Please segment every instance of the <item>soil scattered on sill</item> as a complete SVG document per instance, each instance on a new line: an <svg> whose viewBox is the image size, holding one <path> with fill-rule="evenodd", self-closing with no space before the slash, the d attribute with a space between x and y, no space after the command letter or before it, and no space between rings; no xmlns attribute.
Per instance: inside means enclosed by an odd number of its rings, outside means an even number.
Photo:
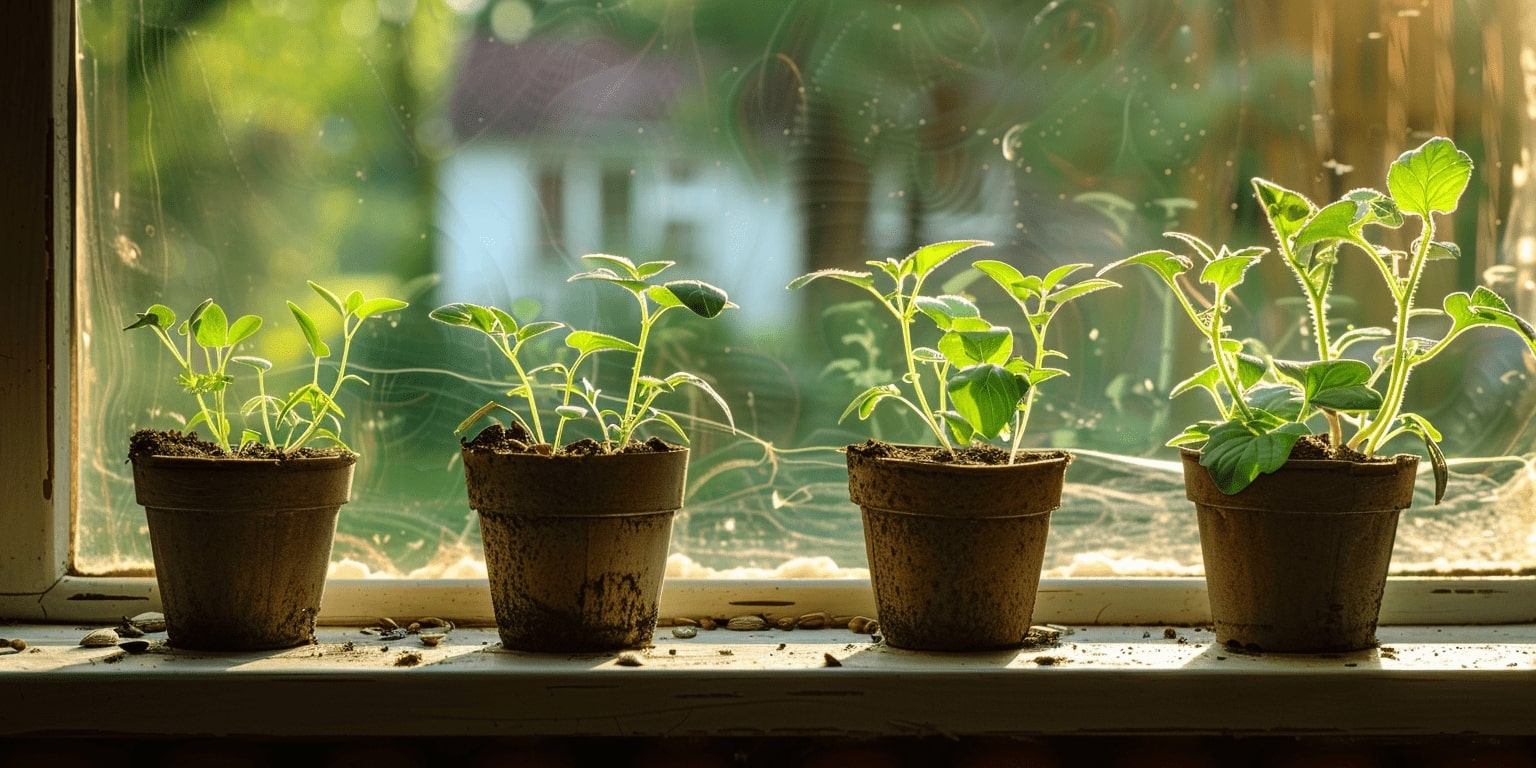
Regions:
<svg viewBox="0 0 1536 768"><path fill-rule="evenodd" d="M1009 463L1009 451L994 445L977 442L968 447L958 448L952 453L941 447L899 445L871 439L861 444L848 446L846 451L868 458L880 458L946 464L990 466L1005 465ZM1017 461L1033 461L1070 457L1065 451L1055 450L1021 451Z"/></svg>
<svg viewBox="0 0 1536 768"><path fill-rule="evenodd" d="M248 443L232 451L226 451L215 443L201 439L195 431L185 434L176 430L138 430L129 439L129 459L150 456L263 459L317 458L351 455L349 451L338 448L317 448L303 447L285 452L277 448L261 443Z"/></svg>
<svg viewBox="0 0 1536 768"><path fill-rule="evenodd" d="M654 436L644 441L634 441L615 451L609 451L601 442L588 438L583 438L555 449L547 443L538 443L525 427L518 422L507 428L495 423L484 429L472 439L461 439L462 446L467 449L504 454L535 454L559 456L592 456L613 453L662 453L682 450L682 446L674 445Z"/></svg>

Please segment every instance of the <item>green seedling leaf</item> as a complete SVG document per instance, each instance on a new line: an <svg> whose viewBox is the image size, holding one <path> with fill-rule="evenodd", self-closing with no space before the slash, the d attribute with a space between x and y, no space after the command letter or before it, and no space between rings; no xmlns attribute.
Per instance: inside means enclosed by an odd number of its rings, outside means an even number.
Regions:
<svg viewBox="0 0 1536 768"><path fill-rule="evenodd" d="M675 265L676 262L672 261L659 260L640 264L636 269L636 276L642 279L648 279L658 274Z"/></svg>
<svg viewBox="0 0 1536 768"><path fill-rule="evenodd" d="M968 445L975 440L977 433L970 423L956 411L946 410L936 414L945 424L949 429L956 442L963 445Z"/></svg>
<svg viewBox="0 0 1536 768"><path fill-rule="evenodd" d="M191 321L191 327L195 338L198 344L206 348L222 348L230 345L228 322L224 311L215 303L208 303L201 314L195 320Z"/></svg>
<svg viewBox="0 0 1536 768"><path fill-rule="evenodd" d="M1012 293L1012 286L1024 282L1025 276L1018 269L1009 263L997 260L984 259L974 262L972 266L990 278L1002 288Z"/></svg>
<svg viewBox="0 0 1536 768"><path fill-rule="evenodd" d="M575 282L587 280L594 280L616 284L637 295L646 291L650 286L642 280L621 275L608 268L602 268L576 274L568 278L567 282Z"/></svg>
<svg viewBox="0 0 1536 768"><path fill-rule="evenodd" d="M360 291L354 290L348 294L345 300L345 308L347 316L355 314L364 301L363 295Z"/></svg>
<svg viewBox="0 0 1536 768"><path fill-rule="evenodd" d="M271 362L263 358L252 356L236 356L231 358L231 362L248 366L262 372L270 371L274 365Z"/></svg>
<svg viewBox="0 0 1536 768"><path fill-rule="evenodd" d="M254 430L248 429L243 429L241 434L240 445L242 448L246 445L260 443L262 439L262 435Z"/></svg>
<svg viewBox="0 0 1536 768"><path fill-rule="evenodd" d="M1200 281L1214 286L1219 295L1229 291L1241 283L1247 270L1259 260L1257 255L1235 254L1220 257L1206 264L1200 275Z"/></svg>
<svg viewBox="0 0 1536 768"><path fill-rule="evenodd" d="M1401 209L1392 198L1374 189L1363 188L1354 190L1345 195L1344 199L1353 201L1360 205L1356 218L1354 229L1358 234L1366 224L1375 224L1389 228L1400 228L1406 221Z"/></svg>
<svg viewBox="0 0 1536 768"><path fill-rule="evenodd" d="M983 331L951 331L943 335L938 342L938 348L948 361L958 367L986 364L1002 365L1012 356L1013 344L1012 330L1002 326L993 326Z"/></svg>
<svg viewBox="0 0 1536 768"><path fill-rule="evenodd" d="M1024 394L1016 377L1001 365L985 364L966 366L950 375L948 382L950 398L955 410L980 434L989 439L997 436L1010 422Z"/></svg>
<svg viewBox="0 0 1536 768"><path fill-rule="evenodd" d="M948 362L944 355L936 349L929 347L917 347L913 349L913 358L916 362L926 364L941 365ZM850 361L856 365L858 361Z"/></svg>
<svg viewBox="0 0 1536 768"><path fill-rule="evenodd" d="M245 315L234 321L229 327L227 341L229 346L235 345L251 337L259 330L263 323L262 318L252 315Z"/></svg>
<svg viewBox="0 0 1536 768"><path fill-rule="evenodd" d="M911 253L908 257L912 272L920 277L924 277L938 267L960 253L979 246L991 246L992 242L977 240L953 240L926 245Z"/></svg>
<svg viewBox="0 0 1536 768"><path fill-rule="evenodd" d="M685 445L689 444L688 436L681 426L669 413L655 409L651 409L648 419L656 421L665 425L678 436Z"/></svg>
<svg viewBox="0 0 1536 768"><path fill-rule="evenodd" d="M1054 288L1073 273L1092 266L1088 263L1072 263L1057 267L1048 272L1042 279L1042 289L1047 292Z"/></svg>
<svg viewBox="0 0 1536 768"><path fill-rule="evenodd" d="M611 350L632 353L637 353L641 350L636 344L620 338L606 334L591 331L577 330L567 335L565 342L567 346L585 355L597 352Z"/></svg>
<svg viewBox="0 0 1536 768"><path fill-rule="evenodd" d="M863 392L854 399L839 417L838 422L840 423L846 419L848 415L856 412L861 420L867 420L872 412L874 407L882 400L893 397L900 397L900 391L895 384L884 384L871 387Z"/></svg>
<svg viewBox="0 0 1536 768"><path fill-rule="evenodd" d="M597 271L607 270L616 276L622 276L641 281L645 277L631 260L626 257L606 254L588 254L580 257L585 261L598 265ZM674 262L653 262L653 264L663 264L662 269L671 266Z"/></svg>
<svg viewBox="0 0 1536 768"><path fill-rule="evenodd" d="M1216 422L1200 422L1187 427L1180 433L1166 443L1167 446L1173 447L1203 443L1209 439L1209 429Z"/></svg>
<svg viewBox="0 0 1536 768"><path fill-rule="evenodd" d="M1245 400L1252 406L1285 421L1300 421L1305 405L1300 388L1283 384L1267 384L1254 387L1245 393Z"/></svg>
<svg viewBox="0 0 1536 768"><path fill-rule="evenodd" d="M1418 148L1404 153L1388 168L1388 189L1401 210L1427 219L1433 213L1449 213L1454 211L1470 180L1473 165L1470 157L1456 147L1449 138L1437 137L1426 142Z"/></svg>
<svg viewBox="0 0 1536 768"><path fill-rule="evenodd" d="M1536 353L1536 329L1528 322L1511 311L1505 301L1496 293L1485 287L1479 286L1471 294L1456 292L1445 297L1443 304L1445 313L1452 319L1453 327L1450 333L1455 334L1470 328L1480 326L1498 326L1514 331L1522 337Z"/></svg>
<svg viewBox="0 0 1536 768"><path fill-rule="evenodd" d="M1442 241L1431 241L1426 258L1430 260L1459 260L1462 254L1458 245L1454 242ZM1422 237L1414 241L1411 247L1416 253L1422 244Z"/></svg>
<svg viewBox="0 0 1536 768"><path fill-rule="evenodd" d="M1037 367L1020 357L1016 357L1009 360L1004 364L1004 368L1021 380L1021 390L1025 391L1047 380L1061 376L1069 376L1068 372L1061 369L1046 367Z"/></svg>
<svg viewBox="0 0 1536 768"><path fill-rule="evenodd" d="M1316 208L1308 199L1298 193L1261 178L1253 178L1255 194L1277 239L1283 242L1289 242L1307 220L1311 218Z"/></svg>
<svg viewBox="0 0 1536 768"><path fill-rule="evenodd" d="M307 285L330 306L341 317L347 317L347 310L345 304L336 294L313 281L307 281Z"/></svg>
<svg viewBox="0 0 1536 768"><path fill-rule="evenodd" d="M942 330L950 330L954 328L954 321L958 318L980 319L980 312L976 305L966 298L955 295L942 295L937 297L919 296L913 300L916 308L930 318Z"/></svg>
<svg viewBox="0 0 1536 768"><path fill-rule="evenodd" d="M1208 440L1202 449L1200 463L1209 471L1219 490L1228 495L1236 494L1248 486L1260 473L1272 473L1285 464L1296 441L1310 432L1304 424L1286 423L1271 431L1256 432L1239 422L1225 422L1210 429Z"/></svg>
<svg viewBox="0 0 1536 768"><path fill-rule="evenodd" d="M520 336L521 330L517 321L513 314L494 306L485 307L494 319L495 323L494 330L498 333L511 335L516 334Z"/></svg>
<svg viewBox="0 0 1536 768"><path fill-rule="evenodd" d="M122 330L129 330L142 327L155 326L167 331L175 324L176 314L169 308L160 304L153 304L142 313L137 313L137 321Z"/></svg>
<svg viewBox="0 0 1536 768"><path fill-rule="evenodd" d="M797 277L787 285L787 289L796 290L817 279L828 278L852 284L867 289L874 289L874 276L869 272L844 270L840 269L827 269L810 273Z"/></svg>
<svg viewBox="0 0 1536 768"><path fill-rule="evenodd" d="M1298 248L1322 241L1349 240L1357 236L1361 204L1347 199L1334 202L1322 208L1300 228L1295 237L1294 247Z"/></svg>
<svg viewBox="0 0 1536 768"><path fill-rule="evenodd" d="M733 433L735 432L734 422L731 410L723 397L705 380L693 374L679 371L666 377L665 382L670 388L686 384L698 389L713 400L724 414Z"/></svg>
<svg viewBox="0 0 1536 768"><path fill-rule="evenodd" d="M1100 290L1119 287L1118 283L1105 279L1089 279L1063 288L1049 295L1049 300L1059 304L1070 301Z"/></svg>
<svg viewBox="0 0 1536 768"><path fill-rule="evenodd" d="M210 298L203 301L191 312L183 323L179 330L179 334L186 335L190 332L195 334L194 328L206 310L214 304L214 300Z"/></svg>
<svg viewBox="0 0 1536 768"><path fill-rule="evenodd" d="M665 289L683 305L700 317L713 318L722 313L725 309L736 307L729 301L725 291L715 286L696 280L682 280L665 283L661 288Z"/></svg>
<svg viewBox="0 0 1536 768"><path fill-rule="evenodd" d="M1216 249L1204 240L1196 236L1180 232L1165 232L1165 236L1176 239L1186 244L1200 256L1203 262L1208 263L1218 258L1218 253Z"/></svg>
<svg viewBox="0 0 1536 768"><path fill-rule="evenodd" d="M584 418L588 412L586 408L578 405L563 405L555 408L555 412L562 418L571 420Z"/></svg>
<svg viewBox="0 0 1536 768"><path fill-rule="evenodd" d="M360 302L356 307L350 310L354 315L360 318L368 318L401 310L409 306L407 302L391 298L381 297Z"/></svg>
<svg viewBox="0 0 1536 768"><path fill-rule="evenodd" d="M430 318L448 325L472 328L488 335L498 332L497 318L489 308L467 303L453 303L436 308L429 313Z"/></svg>
<svg viewBox="0 0 1536 768"><path fill-rule="evenodd" d="M538 321L529 323L516 330L516 338L518 342L526 342L540 335L565 327L563 323L552 321Z"/></svg>
<svg viewBox="0 0 1536 768"><path fill-rule="evenodd" d="M297 321L313 356L318 359L327 357L331 354L329 348L321 338L317 327L314 321L303 309L290 300L287 304L291 312ZM317 286L311 283L312 287L322 290Z"/></svg>
<svg viewBox="0 0 1536 768"><path fill-rule="evenodd" d="M1129 264L1138 264L1152 269L1170 285L1174 285L1174 279L1192 269L1193 265L1190 259L1165 250L1154 250L1140 253L1129 258L1114 262L1100 269L1097 275L1102 275L1121 266Z"/></svg>
<svg viewBox="0 0 1536 768"><path fill-rule="evenodd" d="M1406 429L1418 435L1424 442L1431 465L1435 481L1434 503L1439 504L1443 498L1449 479L1448 463L1438 442L1443 436L1428 420L1416 413L1402 413L1401 417Z"/></svg>

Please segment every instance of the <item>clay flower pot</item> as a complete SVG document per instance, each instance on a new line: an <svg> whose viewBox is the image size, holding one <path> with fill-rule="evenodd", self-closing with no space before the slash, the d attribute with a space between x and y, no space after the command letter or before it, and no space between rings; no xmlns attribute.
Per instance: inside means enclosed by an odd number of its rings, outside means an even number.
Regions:
<svg viewBox="0 0 1536 768"><path fill-rule="evenodd" d="M146 509L159 592L166 618L169 643L176 648L223 651L281 649L313 642L313 631L321 602L340 505L348 502L356 456L349 454L316 458L272 459L136 456L132 460L137 501Z"/></svg>
<svg viewBox="0 0 1536 768"><path fill-rule="evenodd" d="M642 646L650 640L655 628L673 517L682 506L688 450L552 457L537 454L496 452L464 446L463 452L470 505L479 515L492 602L503 647L516 650L565 652L609 650Z"/></svg>
<svg viewBox="0 0 1536 768"><path fill-rule="evenodd" d="M1199 462L1199 452L1181 448L1187 496L1196 506L1209 600L1217 641L1230 647L1269 652L1338 652L1372 648L1400 511L1411 505L1418 458L1407 454L1376 462L1292 460L1275 473L1261 475L1240 493L1229 496L1221 493Z"/></svg>
<svg viewBox="0 0 1536 768"><path fill-rule="evenodd" d="M1028 634L1042 567L1051 511L1059 506L1069 456L1063 453L1026 456L1013 465L963 465L867 456L852 445L847 454L850 497L862 509L868 558L881 632L887 644L908 650L973 651L1020 647Z"/></svg>

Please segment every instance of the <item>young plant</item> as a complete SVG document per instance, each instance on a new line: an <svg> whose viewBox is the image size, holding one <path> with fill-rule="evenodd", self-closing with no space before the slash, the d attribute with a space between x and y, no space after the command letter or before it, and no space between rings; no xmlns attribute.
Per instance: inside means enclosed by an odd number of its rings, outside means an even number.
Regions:
<svg viewBox="0 0 1536 768"><path fill-rule="evenodd" d="M684 384L698 388L717 403L731 424L731 411L722 397L702 378L681 370L661 378L644 374L646 354L652 330L662 315L681 306L708 320L735 306L722 289L696 280L678 280L658 284L651 281L676 262L655 260L637 265L625 257L591 253L582 258L595 268L572 276L567 282L593 280L615 284L633 296L639 309L638 335L634 341L598 332L571 328L565 323L549 321L519 323L511 314L498 308L467 303L451 303L431 311L430 317L448 325L468 328L484 334L512 367L516 383L505 395L523 402L527 416L497 401L488 402L459 424L455 431L462 431L496 410L504 411L525 427L538 442L560 447L569 422L591 418L596 425L605 449L613 452L630 443L639 428L651 422L663 424L687 443L687 434L671 415L654 407L654 401ZM607 405L601 391L579 374L588 358L602 352L618 352L634 356L622 405ZM572 363L553 361L530 367L521 357L529 340L561 328L567 329L564 345L577 355ZM552 410L556 423L551 438L540 410L540 389L553 389L560 403ZM544 374L553 382L540 381Z"/></svg>
<svg viewBox="0 0 1536 768"><path fill-rule="evenodd" d="M222 308L210 298L202 302L178 326L175 312L161 304L153 304L124 329L150 328L172 354L180 370L175 380L197 402L197 412L184 426L188 431L205 424L219 448L227 453L250 443L261 442L283 453L294 451L314 440L324 440L347 450L339 434L344 413L335 401L343 385L349 381L368 382L347 371L353 337L367 319L408 307L406 302L390 298L367 298L353 290L344 300L311 280L307 285L337 312L342 322L342 348L339 364L330 384L321 385L321 361L331 355L330 347L321 339L316 322L302 309L291 301L287 303L300 327L313 360L311 381L281 398L267 393L265 375L273 363L260 357L234 355L236 346L254 336L264 323L261 317L247 314L231 322ZM233 430L228 397L235 378L230 372L230 362L251 368L255 372L257 394L245 401L239 411L249 421L259 414L262 429L243 428L237 443L230 438ZM179 347L171 335L172 329L184 339Z"/></svg>
<svg viewBox="0 0 1536 768"><path fill-rule="evenodd" d="M1171 396L1202 388L1212 397L1219 418L1193 424L1168 444L1201 446L1201 461L1223 493L1237 493L1260 475L1283 467L1298 439L1313 432L1306 422L1317 417L1326 422L1330 443L1373 456L1393 438L1409 432L1423 439L1436 479L1436 503L1443 495L1448 473L1437 430L1424 416L1404 410L1404 394L1413 369L1436 357L1467 330L1485 325L1517 332L1536 353L1536 329L1513 313L1499 296L1485 287L1447 295L1438 310L1416 306L1417 291L1429 260L1459 258L1457 245L1437 240L1435 215L1453 213L1470 179L1473 163L1449 139L1435 138L1397 158L1388 169L1388 193L1360 188L1321 208L1300 194L1263 179L1254 179L1255 194L1275 236L1276 250L1302 287L1317 358L1306 362L1260 357L1256 343L1232 338L1227 318L1230 295L1269 248L1217 249L1190 234L1168 233L1191 248L1202 260L1197 280L1209 289L1195 289L1184 276L1196 266L1191 259L1165 250L1148 251L1110 265L1104 271L1133 263L1150 269L1170 288L1212 353L1213 364L1173 388ZM1335 336L1328 313L1336 266L1344 251L1362 252L1377 268L1393 304L1393 328L1356 328ZM1398 229L1411 219L1418 220L1418 235L1406 252L1370 241L1371 227ZM1410 333L1410 322L1428 317L1450 322L1438 341ZM1346 356L1353 347L1374 342L1379 346L1363 359ZM1354 429L1346 441L1346 424Z"/></svg>
<svg viewBox="0 0 1536 768"><path fill-rule="evenodd" d="M906 390L894 382L874 385L859 394L844 411L839 421L856 412L861 420L869 418L877 404L887 399L904 405L922 420L946 451L954 453L951 437L963 447L978 439L1011 438L1010 464L1016 459L1040 383L1066 372L1046 366L1049 358L1066 356L1045 346L1045 335L1052 316L1068 301L1116 284L1095 278L1072 285L1061 284L1068 275L1088 265L1068 265L1054 270L1044 277L1027 276L1001 261L981 260L973 265L1008 291L1023 309L1034 345L1033 361L1015 355L1013 330L985 321L973 301L958 295L924 296L924 284L938 267L963 252L990 242L963 239L926 245L902 259L866 262L891 282L890 290L881 290L874 272L831 269L806 274L789 283L788 289L798 289L815 280L828 278L852 284L869 292L894 317L901 334ZM929 318L941 332L936 348L915 346L913 332L919 313ZM925 371L931 371L933 384L925 382Z"/></svg>

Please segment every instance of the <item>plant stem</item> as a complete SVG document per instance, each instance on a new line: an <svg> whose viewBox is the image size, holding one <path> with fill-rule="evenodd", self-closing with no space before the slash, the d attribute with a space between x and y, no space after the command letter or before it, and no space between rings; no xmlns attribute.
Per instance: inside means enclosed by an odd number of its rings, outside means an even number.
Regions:
<svg viewBox="0 0 1536 768"><path fill-rule="evenodd" d="M1397 310L1391 373L1388 388L1382 408L1377 412L1377 418L1357 434L1352 446L1363 444L1363 453L1374 455L1390 433L1390 426L1396 421L1401 409L1411 368L1418 363L1407 358L1408 328L1416 291L1433 239L1435 228L1431 213L1423 221L1418 247L1412 258L1405 288L1400 290L1395 274L1389 286L1397 306Z"/></svg>
<svg viewBox="0 0 1536 768"><path fill-rule="evenodd" d="M923 280L920 275L914 278L914 286L910 295L902 294L899 283L896 292L896 305L887 305L896 317L901 330L904 356L906 361L909 376L918 401L920 416L938 438L943 448L952 455L956 452L928 404L916 366L911 335L911 325L916 310L914 300L920 293Z"/></svg>
<svg viewBox="0 0 1536 768"><path fill-rule="evenodd" d="M517 357L517 353L522 344L521 340L509 348L504 335L501 341L501 348L504 354L513 366L519 381L526 390L526 398L528 402L531 422L536 438L540 443L545 442L544 435L540 422L538 409L533 384Z"/></svg>
<svg viewBox="0 0 1536 768"><path fill-rule="evenodd" d="M617 446L621 448L628 443L637 424L639 414L636 401L639 381L643 371L643 361L652 324L660 315L664 308L658 310L654 315L650 312L646 296L642 291L636 294L640 310L640 333L638 339L634 365L630 378L623 417L619 425L619 435L615 442Z"/></svg>

